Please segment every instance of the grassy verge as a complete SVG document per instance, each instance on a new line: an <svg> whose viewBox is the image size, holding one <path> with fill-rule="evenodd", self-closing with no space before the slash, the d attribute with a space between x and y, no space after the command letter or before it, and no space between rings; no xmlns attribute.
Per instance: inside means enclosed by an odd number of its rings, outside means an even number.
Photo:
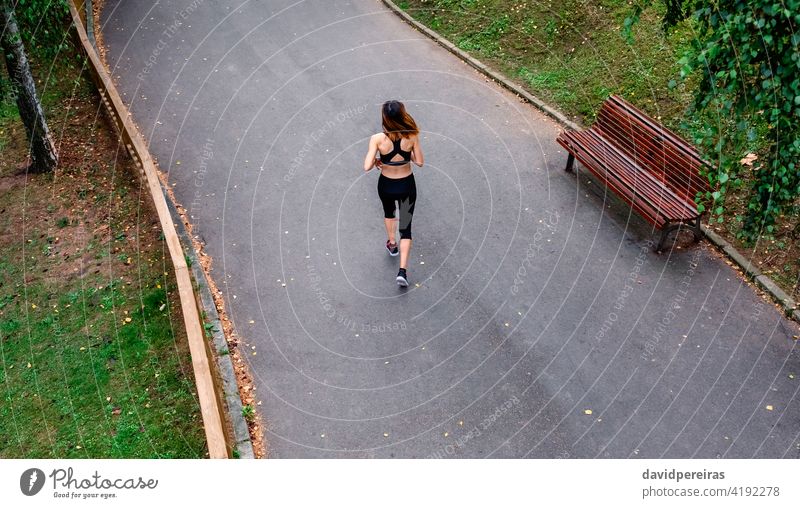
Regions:
<svg viewBox="0 0 800 508"><path fill-rule="evenodd" d="M23 171L28 142L13 105L0 106L0 370L0 457L73 458L204 457L207 452L171 263L149 195L99 107L98 101L76 57L61 55L54 66L40 64L34 71L50 127L59 149L60 165L53 175L26 175Z"/></svg>
<svg viewBox="0 0 800 508"><path fill-rule="evenodd" d="M681 86L671 89L666 85L680 71L677 62L682 44L687 44L691 36L691 27L685 24L675 30L667 42L661 32L659 22L661 14L656 9L645 11L640 22L635 28L636 45L630 45L621 37L620 28L630 8L627 2L619 0L604 0L597 2L566 0L558 2L517 2L505 0L408 0L400 4L414 17L451 40L460 48L473 54L524 85L536 95L557 106L567 114L586 122L591 121L601 102L611 93L618 93L633 100L651 114L669 123L678 121L691 93Z"/></svg>
<svg viewBox="0 0 800 508"><path fill-rule="evenodd" d="M603 100L612 93L622 95L662 123L689 138L681 129L685 109L692 99L695 82L680 83L678 60L694 36L691 22L684 22L666 35L661 30L662 4L646 10L634 30L634 44L628 44L621 35L621 27L631 8L629 2L622 0L581 1L575 0L521 2L510 0L401 0L397 4L416 19L518 83L539 97L586 125L590 124ZM800 205L780 219L774 238L764 239L753 245L742 243L737 237L747 203L743 196L733 191L727 197L728 214L723 222L710 225L749 256L767 274L798 300L800 293Z"/></svg>

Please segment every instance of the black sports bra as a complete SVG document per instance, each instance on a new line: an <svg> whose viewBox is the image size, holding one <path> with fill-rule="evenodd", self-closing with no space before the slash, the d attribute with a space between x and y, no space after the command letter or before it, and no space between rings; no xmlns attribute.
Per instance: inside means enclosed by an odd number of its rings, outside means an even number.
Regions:
<svg viewBox="0 0 800 508"><path fill-rule="evenodd" d="M411 159L411 151L405 151L401 149L401 144L402 138L400 138L393 142L393 150L386 154L380 154L380 159L382 164L392 166L401 166L409 163ZM398 154L402 156L404 160L395 161L391 160Z"/></svg>

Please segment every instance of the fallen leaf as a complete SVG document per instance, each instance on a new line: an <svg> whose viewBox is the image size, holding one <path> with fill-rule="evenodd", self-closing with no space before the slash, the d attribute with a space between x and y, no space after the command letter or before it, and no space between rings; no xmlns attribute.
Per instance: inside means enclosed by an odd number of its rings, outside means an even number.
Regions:
<svg viewBox="0 0 800 508"><path fill-rule="evenodd" d="M592 415L593 413L594 412L590 409L586 409L585 411L584 409L584 414L588 415Z"/></svg>
<svg viewBox="0 0 800 508"><path fill-rule="evenodd" d="M383 434L384 437L389 437L389 433L385 432Z"/></svg>
<svg viewBox="0 0 800 508"><path fill-rule="evenodd" d="M747 166L752 166L753 162L758 158L757 155L753 154L754 153L750 153L740 160L740 164Z"/></svg>
<svg viewBox="0 0 800 508"><path fill-rule="evenodd" d="M774 409L772 405L766 405L766 410L770 411L774 411L772 410Z"/></svg>

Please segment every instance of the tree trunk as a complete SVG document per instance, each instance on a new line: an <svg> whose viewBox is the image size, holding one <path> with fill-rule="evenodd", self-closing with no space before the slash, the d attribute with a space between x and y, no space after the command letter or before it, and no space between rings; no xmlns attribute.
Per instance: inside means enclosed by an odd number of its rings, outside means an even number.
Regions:
<svg viewBox="0 0 800 508"><path fill-rule="evenodd" d="M35 83L31 73L28 61L13 11L8 0L0 0L0 29L2 33L0 44L4 53L9 76L16 96L18 109L30 142L31 166L29 170L36 172L43 172L52 171L57 163L57 155L45 119L42 108L36 93Z"/></svg>

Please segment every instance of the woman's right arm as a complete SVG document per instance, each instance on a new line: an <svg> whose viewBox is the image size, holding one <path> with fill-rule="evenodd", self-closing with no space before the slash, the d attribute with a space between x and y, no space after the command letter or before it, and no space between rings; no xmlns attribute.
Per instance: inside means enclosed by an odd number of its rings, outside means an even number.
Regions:
<svg viewBox="0 0 800 508"><path fill-rule="evenodd" d="M368 151L364 161L364 170L367 171L371 170L376 164L376 155L378 148L377 136L374 135L370 138Z"/></svg>
<svg viewBox="0 0 800 508"><path fill-rule="evenodd" d="M424 163L424 156L419 139L419 135L417 135L415 139L414 145L412 149L412 160L418 167L422 167Z"/></svg>

